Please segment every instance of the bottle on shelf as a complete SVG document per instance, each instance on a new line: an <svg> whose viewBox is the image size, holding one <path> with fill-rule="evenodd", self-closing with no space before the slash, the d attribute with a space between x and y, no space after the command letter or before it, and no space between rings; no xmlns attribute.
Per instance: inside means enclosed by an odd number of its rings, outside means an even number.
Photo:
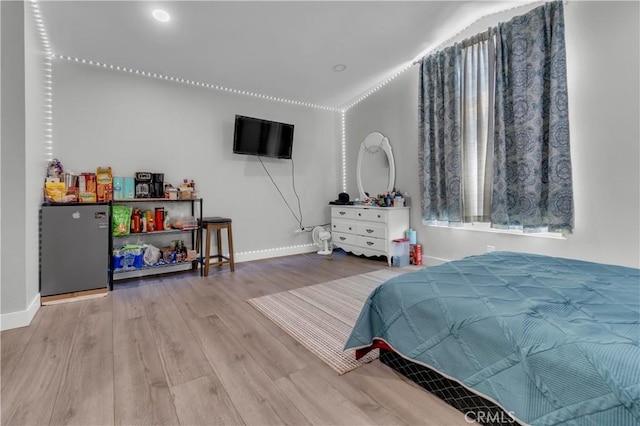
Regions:
<svg viewBox="0 0 640 426"><path fill-rule="evenodd" d="M175 253L176 251L176 260L177 262L181 262L183 260L182 245L182 240L178 240L176 246Z"/></svg>
<svg viewBox="0 0 640 426"><path fill-rule="evenodd" d="M168 210L167 212L166 210L164 219L163 224L164 229L167 230L171 229L171 223Z"/></svg>
<svg viewBox="0 0 640 426"><path fill-rule="evenodd" d="M134 233L140 233L141 231L141 213L139 209L134 209L132 216L131 223L131 232Z"/></svg>
<svg viewBox="0 0 640 426"><path fill-rule="evenodd" d="M409 193L407 192L406 191L403 195L404 201L404 206L406 207L410 207L411 205L411 198Z"/></svg>
<svg viewBox="0 0 640 426"><path fill-rule="evenodd" d="M155 226L157 231L161 231L165 228L163 227L164 217L164 207L156 207L155 210Z"/></svg>

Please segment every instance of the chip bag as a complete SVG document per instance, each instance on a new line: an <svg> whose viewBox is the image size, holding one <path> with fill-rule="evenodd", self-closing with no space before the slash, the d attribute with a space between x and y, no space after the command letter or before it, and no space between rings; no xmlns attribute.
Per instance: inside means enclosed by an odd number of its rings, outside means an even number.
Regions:
<svg viewBox="0 0 640 426"><path fill-rule="evenodd" d="M118 205L114 205L112 208L113 236L124 236L129 235L130 228L131 224L131 215L132 211L131 207Z"/></svg>
<svg viewBox="0 0 640 426"><path fill-rule="evenodd" d="M47 201L52 202L62 202L66 194L66 187L64 182L45 182L45 189L46 197Z"/></svg>

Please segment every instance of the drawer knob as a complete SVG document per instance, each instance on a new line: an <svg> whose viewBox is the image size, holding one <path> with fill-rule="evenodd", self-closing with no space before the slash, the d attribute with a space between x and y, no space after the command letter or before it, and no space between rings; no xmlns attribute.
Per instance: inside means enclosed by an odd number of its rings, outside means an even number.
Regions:
<svg viewBox="0 0 640 426"><path fill-rule="evenodd" d="M346 239L346 237L341 236L339 237L341 241L347 240Z"/></svg>
<svg viewBox="0 0 640 426"><path fill-rule="evenodd" d="M358 213L358 216L361 216L361 213Z"/></svg>
<svg viewBox="0 0 640 426"><path fill-rule="evenodd" d="M334 225L333 224L333 228L336 228L338 226Z"/></svg>
<svg viewBox="0 0 640 426"><path fill-rule="evenodd" d="M368 241L365 243L370 246L374 245L374 242Z"/></svg>
<svg viewBox="0 0 640 426"><path fill-rule="evenodd" d="M372 233L375 231L372 229L366 229L366 232L368 233Z"/></svg>
<svg viewBox="0 0 640 426"><path fill-rule="evenodd" d="M376 216L379 218L381 218L381 215L379 214Z"/></svg>
<svg viewBox="0 0 640 426"><path fill-rule="evenodd" d="M346 214L346 212L344 211L339 211L339 214L342 215Z"/></svg>
<svg viewBox="0 0 640 426"><path fill-rule="evenodd" d="M352 227L347 228L350 230L352 230Z"/></svg>

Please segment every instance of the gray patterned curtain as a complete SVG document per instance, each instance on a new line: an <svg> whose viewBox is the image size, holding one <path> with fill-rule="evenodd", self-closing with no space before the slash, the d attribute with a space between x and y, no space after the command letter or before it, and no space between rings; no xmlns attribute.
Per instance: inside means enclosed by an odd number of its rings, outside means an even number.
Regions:
<svg viewBox="0 0 640 426"><path fill-rule="evenodd" d="M419 95L419 116L420 138L419 142L420 178L422 194L421 198L423 219L426 223L447 222L454 225L462 223L461 139L462 109L461 105L462 77L462 51L460 45L455 45L425 58L421 61Z"/></svg>
<svg viewBox="0 0 640 426"><path fill-rule="evenodd" d="M567 89L563 9L562 2L548 3L495 28L496 42L496 77L494 155L494 171L491 221L494 228L522 228L526 232L547 231L572 233L574 221L571 162L570 157Z"/></svg>

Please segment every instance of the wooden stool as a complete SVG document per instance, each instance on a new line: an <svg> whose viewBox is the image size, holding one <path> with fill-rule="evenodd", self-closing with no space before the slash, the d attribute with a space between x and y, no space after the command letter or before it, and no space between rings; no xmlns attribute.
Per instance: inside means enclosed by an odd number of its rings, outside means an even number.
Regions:
<svg viewBox="0 0 640 426"><path fill-rule="evenodd" d="M206 234L206 239L205 252L203 260L204 270L204 276L208 276L210 266L221 266L229 263L231 272L235 271L234 258L234 252L233 247L231 219L219 217L206 217L202 219L202 229ZM226 229L228 242L229 257L222 255L221 229ZM217 254L210 254L211 238L211 232L216 230ZM197 251L200 252L200 234L198 232ZM218 259L214 262L210 263L211 258Z"/></svg>

